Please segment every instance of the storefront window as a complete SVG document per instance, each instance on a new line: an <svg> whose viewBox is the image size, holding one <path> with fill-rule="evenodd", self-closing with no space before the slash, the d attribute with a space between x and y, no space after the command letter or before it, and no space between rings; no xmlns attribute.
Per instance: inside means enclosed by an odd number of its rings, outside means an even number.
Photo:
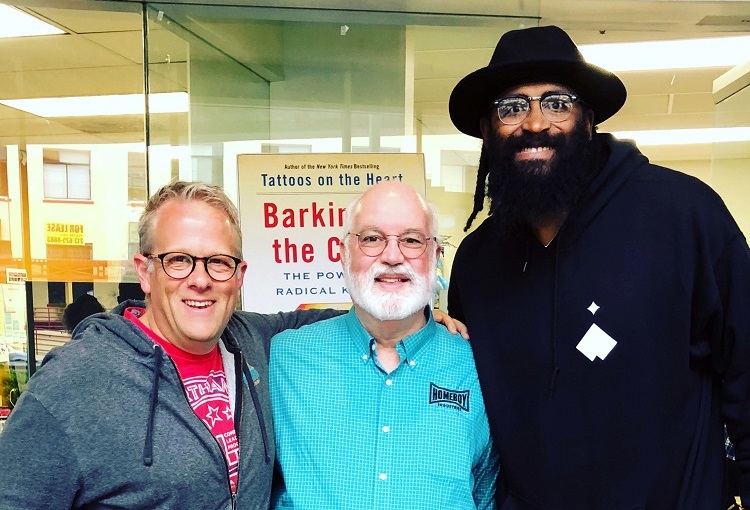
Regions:
<svg viewBox="0 0 750 510"><path fill-rule="evenodd" d="M541 1L522 2L507 12L482 12L482 6L469 1L450 12L389 12L375 10L221 6L190 3L147 3L74 0L61 9L58 2L35 0L14 8L49 23L62 34L0 38L0 184L0 284L6 331L0 342L0 409L13 405L9 388L22 389L25 383L9 369L27 360L25 295L29 292L34 320L39 319L37 355L69 338L53 317L75 297L79 284L87 286L107 310L138 286L131 260L138 249L137 222L148 195L175 178L220 184L237 203L240 195L237 158L242 154L422 154L427 197L440 208L440 233L447 238L443 274L449 280L451 262L472 206L481 141L458 133L447 116L447 102L451 89L464 74L486 65L499 36L507 30L544 23L571 24L574 13L549 12L541 19ZM623 110L599 129L618 132L693 127L738 128L750 123L750 99L744 90L714 106L711 89L713 81L730 68L621 71L630 96ZM743 193L747 188L748 144L747 139L726 143L640 147L653 161L703 178L723 196L743 230L750 233L750 213ZM631 40L702 37L746 33L748 29L719 24L702 26L701 32L677 25L673 34L638 22L639 31L594 29L580 20L572 34L580 45ZM699 19L727 18L738 6L673 1L682 14L691 11ZM627 13L602 10L595 15L610 23L621 22ZM61 104L55 111L19 101L32 99ZM73 107L57 99L77 99ZM648 8L665 2L641 2Z"/></svg>
<svg viewBox="0 0 750 510"><path fill-rule="evenodd" d="M0 74L0 164L0 419L11 409L37 364L49 350L70 339L61 321L63 310L83 288L90 289L108 309L116 305L120 282L136 279L128 272L128 223L137 219L140 209L129 201L128 189L139 188L138 205L145 200L145 165L141 164L138 173L141 182L129 185L129 154L140 154L140 162L145 160L144 74L141 5L116 2L72 2L59 9L59 2L44 1L2 6L46 23L53 28L48 35L0 34ZM33 323L32 344L27 340Z"/></svg>
<svg viewBox="0 0 750 510"><path fill-rule="evenodd" d="M86 151L73 151L45 149L43 153L43 172L44 194L45 199L74 199L91 200L90 179L90 153Z"/></svg>

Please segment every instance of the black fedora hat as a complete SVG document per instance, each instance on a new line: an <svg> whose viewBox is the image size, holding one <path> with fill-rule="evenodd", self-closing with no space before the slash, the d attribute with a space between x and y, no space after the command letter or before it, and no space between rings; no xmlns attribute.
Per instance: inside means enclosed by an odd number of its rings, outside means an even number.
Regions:
<svg viewBox="0 0 750 510"><path fill-rule="evenodd" d="M452 122L461 132L481 139L480 118L487 112L490 105L502 92L512 87L527 83L555 83L571 88L594 111L594 124L599 124L613 115L622 107L626 98L626 89L621 80L614 74L597 66L587 63L567 33L555 26L544 26L510 31L502 35L488 65L465 76L455 87L450 96L449 111Z"/></svg>

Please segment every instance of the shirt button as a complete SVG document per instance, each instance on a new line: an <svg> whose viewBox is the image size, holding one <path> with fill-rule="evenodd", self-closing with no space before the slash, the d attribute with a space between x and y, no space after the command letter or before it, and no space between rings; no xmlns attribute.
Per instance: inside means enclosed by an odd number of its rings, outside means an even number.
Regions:
<svg viewBox="0 0 750 510"><path fill-rule="evenodd" d="M379 476L379 479L384 481L385 480L387 479L387 474L383 473L382 472Z"/></svg>
<svg viewBox="0 0 750 510"><path fill-rule="evenodd" d="M388 386L392 386L393 382L392 379L387 379L385 382L386 385Z"/></svg>
<svg viewBox="0 0 750 510"><path fill-rule="evenodd" d="M361 357L362 360L366 361L368 359L368 355L364 354Z"/></svg>
<svg viewBox="0 0 750 510"><path fill-rule="evenodd" d="M390 427L386 425L387 426L383 426L381 430L383 431L381 432L388 433L390 431Z"/></svg>
<svg viewBox="0 0 750 510"><path fill-rule="evenodd" d="M412 361L409 361L409 365L413 367L414 365L415 367L416 363L414 360L410 360Z"/></svg>

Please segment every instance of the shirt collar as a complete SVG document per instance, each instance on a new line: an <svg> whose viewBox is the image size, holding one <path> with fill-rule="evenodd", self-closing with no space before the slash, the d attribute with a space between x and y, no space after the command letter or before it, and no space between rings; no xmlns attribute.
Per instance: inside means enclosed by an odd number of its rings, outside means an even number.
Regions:
<svg viewBox="0 0 750 510"><path fill-rule="evenodd" d="M401 340L397 348L405 354L406 361L414 361L427 343L435 334L437 326L433 318L430 307L426 305L424 312L427 322L421 329ZM345 318L346 324L352 339L356 344L359 355L365 360L371 356L371 346L374 340L371 335L367 332L356 315L354 307L351 307Z"/></svg>

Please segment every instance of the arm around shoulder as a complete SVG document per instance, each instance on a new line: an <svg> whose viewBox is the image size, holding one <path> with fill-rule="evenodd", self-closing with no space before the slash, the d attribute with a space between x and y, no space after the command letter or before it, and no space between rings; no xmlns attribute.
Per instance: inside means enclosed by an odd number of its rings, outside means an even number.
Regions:
<svg viewBox="0 0 750 510"><path fill-rule="evenodd" d="M338 316L347 312L345 311L327 308L327 309L296 310L291 312L280 312L273 314L268 314L264 316L271 326L274 334L281 332L288 329L297 329L303 326Z"/></svg>
<svg viewBox="0 0 750 510"><path fill-rule="evenodd" d="M342 315L347 311L332 309L311 309L309 310L297 310L290 312L280 312L272 314L263 314L243 311L235 312L234 317L245 328L251 332L257 338L261 339L267 352L268 352L271 338L275 335L289 329L297 329L303 326Z"/></svg>

